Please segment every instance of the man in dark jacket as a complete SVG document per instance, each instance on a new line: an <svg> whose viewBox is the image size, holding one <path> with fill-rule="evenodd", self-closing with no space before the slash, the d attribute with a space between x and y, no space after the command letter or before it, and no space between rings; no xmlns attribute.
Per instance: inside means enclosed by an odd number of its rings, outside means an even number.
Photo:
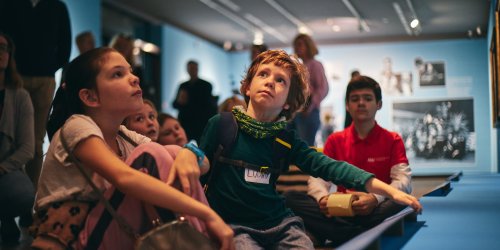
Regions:
<svg viewBox="0 0 500 250"><path fill-rule="evenodd" d="M185 131L189 139L193 139L198 141L209 118L210 118L217 113L217 105L216 98L212 94L212 85L208 82L202 79L198 78L198 63L192 60L187 63L187 69L190 79L179 86L178 92L175 100L173 103L173 107L179 110L178 119Z"/></svg>

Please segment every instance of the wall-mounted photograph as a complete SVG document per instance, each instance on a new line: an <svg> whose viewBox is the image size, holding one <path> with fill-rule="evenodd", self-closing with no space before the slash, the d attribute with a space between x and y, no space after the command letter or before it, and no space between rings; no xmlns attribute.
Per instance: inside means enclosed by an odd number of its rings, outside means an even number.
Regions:
<svg viewBox="0 0 500 250"><path fill-rule="evenodd" d="M474 163L475 159L475 152L476 144L474 122L473 99L444 99L440 100L425 100L413 102L393 102L393 129L401 135L405 145L407 156L411 165L428 164L455 164L458 162Z"/></svg>
<svg viewBox="0 0 500 250"><path fill-rule="evenodd" d="M415 58L415 65L418 71L419 77L419 83L421 87L428 86L445 86L445 63L441 61L433 61L435 62L428 61L424 61L420 58Z"/></svg>
<svg viewBox="0 0 500 250"><path fill-rule="evenodd" d="M393 70L393 63L391 57L386 57L383 61L381 74L379 80L380 85L384 94L395 96L409 96L413 94L413 79L411 71L401 72L397 72Z"/></svg>

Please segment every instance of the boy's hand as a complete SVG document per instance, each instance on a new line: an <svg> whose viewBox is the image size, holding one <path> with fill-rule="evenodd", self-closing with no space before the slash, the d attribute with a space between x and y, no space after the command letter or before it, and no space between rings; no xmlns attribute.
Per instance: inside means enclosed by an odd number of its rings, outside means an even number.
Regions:
<svg viewBox="0 0 500 250"><path fill-rule="evenodd" d="M195 187L199 183L200 171L198 164L196 155L188 149L184 148L178 151L178 153L175 159L171 168L170 173L167 180L167 184L172 185L176 177L178 177L182 187L183 192L187 194L187 195L191 195L191 187Z"/></svg>
<svg viewBox="0 0 500 250"><path fill-rule="evenodd" d="M358 196L358 200L353 201L352 206L353 212L357 215L368 215L372 213L374 209L378 206L378 201L374 195L372 194L361 192L354 192L348 191L348 193Z"/></svg>
<svg viewBox="0 0 500 250"><path fill-rule="evenodd" d="M417 213L421 213L422 210L422 206L417 199L413 196L405 193L401 191L399 191L393 195L392 199L396 202L403 205L407 205L413 208Z"/></svg>
<svg viewBox="0 0 500 250"><path fill-rule="evenodd" d="M326 196L321 197L318 203L319 205L320 210L325 216L329 218L332 217L328 212L327 203L329 195L324 195Z"/></svg>

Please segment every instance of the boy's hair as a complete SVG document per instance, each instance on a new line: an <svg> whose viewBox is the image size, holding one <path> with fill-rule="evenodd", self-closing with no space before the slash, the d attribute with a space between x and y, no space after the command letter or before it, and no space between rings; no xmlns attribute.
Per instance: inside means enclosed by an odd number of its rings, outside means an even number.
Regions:
<svg viewBox="0 0 500 250"><path fill-rule="evenodd" d="M293 42L293 46L294 45L300 40L304 41L305 44L307 48L307 52L308 56L312 58L313 57L319 53L319 52L315 43L311 37L309 35L305 34L300 34L296 36Z"/></svg>
<svg viewBox="0 0 500 250"><path fill-rule="evenodd" d="M65 82L61 84L57 91L54 99L52 103L52 110L47 125L47 131L50 138L64 123L72 114L84 114L85 107L79 96L80 89L91 89L97 91L96 77L100 73L102 64L108 59L108 55L113 52L119 53L114 49L106 47L102 47L87 51L71 61L66 70Z"/></svg>
<svg viewBox="0 0 500 250"><path fill-rule="evenodd" d="M144 98L143 97L143 102L145 105L149 105L156 114L158 114L158 112L153 102L148 99ZM128 126L129 118L132 116L128 116L127 119L126 117L122 123L122 125Z"/></svg>
<svg viewBox="0 0 500 250"><path fill-rule="evenodd" d="M15 45L11 37L1 31L0 32L0 37L4 37L6 39L7 43L7 48L9 56L9 59L7 63L7 67L5 71L5 87L8 88L21 88L22 86L22 79L20 75L17 70L15 58Z"/></svg>
<svg viewBox="0 0 500 250"><path fill-rule="evenodd" d="M166 120L172 119L177 121L177 119L171 115L169 114L163 113L159 113L158 117L158 121L160 126L161 127Z"/></svg>
<svg viewBox="0 0 500 250"><path fill-rule="evenodd" d="M273 63L277 66L289 70L290 74L290 84L288 96L286 102L289 106L289 110L282 110L281 116L285 116L286 120L291 120L295 114L303 108L309 95L309 77L307 69L296 58L289 55L283 50L268 50L258 55L247 71L246 75L241 82L240 92L244 97L247 107L249 102L249 97L245 94L247 89L249 88L252 80L257 72L258 69L261 64L268 64Z"/></svg>
<svg viewBox="0 0 500 250"><path fill-rule="evenodd" d="M367 76L359 75L354 77L353 77L348 84L346 92L345 101L347 104L349 100L349 96L352 91L362 89L369 89L373 90L375 97L377 102L382 101L382 97L381 88L378 82L377 82L373 79Z"/></svg>

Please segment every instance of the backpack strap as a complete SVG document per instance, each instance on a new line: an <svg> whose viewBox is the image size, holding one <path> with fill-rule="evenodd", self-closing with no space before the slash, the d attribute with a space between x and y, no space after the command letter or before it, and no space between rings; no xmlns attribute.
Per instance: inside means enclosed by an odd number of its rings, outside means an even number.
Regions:
<svg viewBox="0 0 500 250"><path fill-rule="evenodd" d="M291 131L283 129L277 133L273 146L273 164L274 168L278 170L280 174L281 173L287 172L289 168L289 160L290 156L289 155L291 150L293 138Z"/></svg>
<svg viewBox="0 0 500 250"><path fill-rule="evenodd" d="M235 116L230 112L221 112L220 119L217 131L217 138L220 146L222 146L222 154L227 156L233 147L237 137L238 131L238 126ZM218 159L213 159L216 160Z"/></svg>
<svg viewBox="0 0 500 250"><path fill-rule="evenodd" d="M206 194L211 181L216 170L217 163L218 163L222 155L227 155L231 150L236 140L238 129L238 125L234 116L231 112L220 112L220 118L219 123L217 129L217 139L218 145L211 162L212 163L208 175L207 179L204 185L204 190Z"/></svg>
<svg viewBox="0 0 500 250"><path fill-rule="evenodd" d="M120 136L130 144L135 147L137 147L139 144L131 139L130 137L126 135L123 131L119 130L118 133L119 137Z"/></svg>
<svg viewBox="0 0 500 250"><path fill-rule="evenodd" d="M240 160L235 160L220 156L219 159L219 163L223 163L237 167L250 169L259 172L266 174L269 173L273 173L277 174L281 173L280 169L278 168L267 166L261 166L254 164L248 163L244 161Z"/></svg>

